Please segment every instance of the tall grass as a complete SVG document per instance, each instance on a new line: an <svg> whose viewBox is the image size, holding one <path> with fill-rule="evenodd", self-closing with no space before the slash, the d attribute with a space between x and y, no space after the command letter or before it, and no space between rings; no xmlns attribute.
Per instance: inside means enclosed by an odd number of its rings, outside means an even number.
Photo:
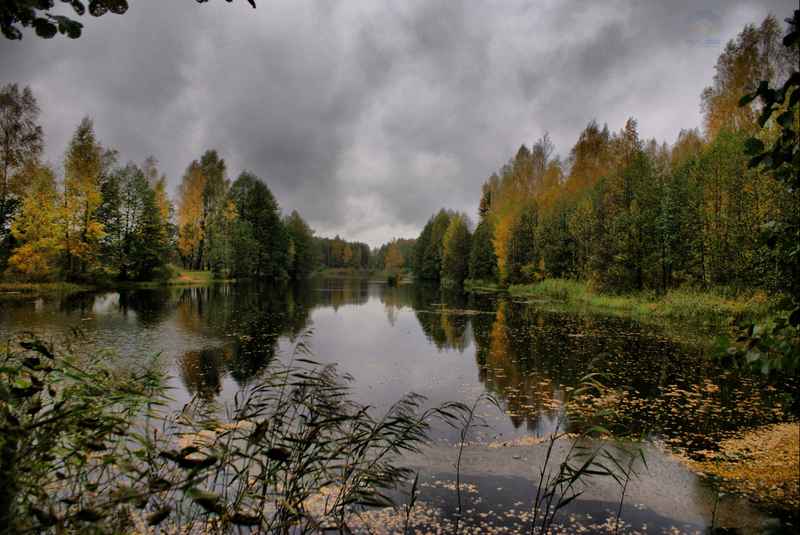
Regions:
<svg viewBox="0 0 800 535"><path fill-rule="evenodd" d="M274 364L261 378L238 394L227 412L196 398L175 415L164 411L165 393L158 376L150 373L117 378L104 370L86 374L38 341L23 342L22 351L7 350L0 367L0 472L3 476L0 511L4 533L76 532L114 533L129 530L135 518L153 527L164 523L180 526L183 533L227 533L240 526L257 533L309 533L333 529L347 531L351 517L366 507L392 505L389 492L411 478L413 472L397 464L401 453L416 452L426 443L431 420L438 419L453 425L467 408L456 402L425 409L425 397L413 394L405 395L378 418L370 408L350 400L347 376L340 375L335 367L310 360L305 341L301 339L289 365Z"/></svg>
<svg viewBox="0 0 800 535"><path fill-rule="evenodd" d="M538 283L526 285L511 285L508 290L511 296L541 298L562 302L566 305L579 306L644 318L683 320L708 320L718 322L725 322L731 319L747 320L766 317L780 308L780 298L768 295L762 291L744 292L739 294L721 289L710 291L702 291L687 289L674 289L662 294L646 291L630 294L615 295L596 292L586 283L574 280L558 279L547 279Z"/></svg>
<svg viewBox="0 0 800 535"><path fill-rule="evenodd" d="M0 533L112 533L180 528L181 533L228 533L242 528L251 533L301 534L334 531L349 533L353 521L369 508L395 507L392 495L412 479L411 496L401 523L405 532L411 531L411 512L418 498L419 476L401 464L405 453L422 453L433 420L461 429L456 467L457 533L463 509L461 490L462 453L471 429L481 424L474 414L483 401L497 402L484 395L469 406L453 401L429 409L425 398L412 393L401 398L381 415L350 398L349 377L312 359L305 336L300 338L288 364L275 363L223 408L196 397L176 413L168 410L163 376L147 367L134 373L116 375L100 366L85 370L37 340L22 341L19 351L7 348L0 364ZM567 435L565 411L550 439L532 505L531 533L548 533L558 513L583 493L583 486L591 477L611 477L621 483L623 501L633 465L614 460L620 471L607 468L601 460L614 456L586 440L606 431L588 421L579 435ZM555 446L568 439L570 448L560 462L555 461ZM602 387L592 375L574 395Z"/></svg>

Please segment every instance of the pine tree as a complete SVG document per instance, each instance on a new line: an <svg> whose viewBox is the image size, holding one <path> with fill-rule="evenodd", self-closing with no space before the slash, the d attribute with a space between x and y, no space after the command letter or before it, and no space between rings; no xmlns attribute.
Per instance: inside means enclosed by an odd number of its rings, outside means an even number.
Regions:
<svg viewBox="0 0 800 535"><path fill-rule="evenodd" d="M469 278L473 280L490 281L497 281L497 259L492 241L493 235L493 226L489 218L483 218L479 223L473 235L472 244L470 249L469 268Z"/></svg>
<svg viewBox="0 0 800 535"><path fill-rule="evenodd" d="M471 243L471 236L465 214L453 214L450 218L448 227L443 237L441 268L441 280L444 285L460 287L469 274L469 263Z"/></svg>
<svg viewBox="0 0 800 535"><path fill-rule="evenodd" d="M130 263L130 275L132 279L145 281L151 280L163 274L166 263L166 254L168 244L165 239L164 224L154 191L145 179L141 181L139 191L141 208L135 228L129 239L131 244L128 248Z"/></svg>
<svg viewBox="0 0 800 535"><path fill-rule="evenodd" d="M231 186L230 194L235 206L238 217L252 229L252 234L258 245L254 252L255 260L255 271L249 275L273 280L286 280L289 276L289 251L290 243L288 233L282 221L278 204L268 187L257 176L244 171Z"/></svg>
<svg viewBox="0 0 800 535"><path fill-rule="evenodd" d="M313 231L295 209L286 219L284 224L287 230L293 252L289 270L290 276L296 280L300 280L306 277L314 270L317 261L315 251L313 235Z"/></svg>
<svg viewBox="0 0 800 535"><path fill-rule="evenodd" d="M451 214L442 208L433 218L430 231L430 239L425 250L422 262L421 275L423 279L436 281L440 280L443 251L443 239L450 222Z"/></svg>
<svg viewBox="0 0 800 535"><path fill-rule="evenodd" d="M540 257L537 244L535 239L538 222L538 210L534 204L529 204L522 209L511 228L508 244L506 266L507 264L507 281L512 284L532 282L538 275Z"/></svg>

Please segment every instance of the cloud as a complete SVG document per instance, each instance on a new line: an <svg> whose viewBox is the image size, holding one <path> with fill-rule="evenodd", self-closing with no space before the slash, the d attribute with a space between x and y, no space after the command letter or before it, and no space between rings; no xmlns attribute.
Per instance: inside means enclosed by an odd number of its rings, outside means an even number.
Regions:
<svg viewBox="0 0 800 535"><path fill-rule="evenodd" d="M724 44L748 22L759 22L770 11L783 19L796 7L792 1L632 2L496 1L320 2L304 0L261 2L255 11L245 3L137 0L126 15L88 19L80 40L41 40L28 33L21 42L0 41L0 81L31 85L39 100L47 139L47 158L59 164L69 136L83 115L93 116L101 141L120 150L121 158L141 161L151 153L158 158L174 189L188 163L208 148L216 148L227 161L232 179L245 168L264 178L287 212L295 208L323 235L339 234L376 245L394 236L414 236L432 213L442 205L474 214L481 183L524 144L549 131L559 153L566 156L581 129L593 118L619 129L629 115L638 118L642 135L672 142L680 129L700 124L699 93L712 80L714 63Z"/></svg>

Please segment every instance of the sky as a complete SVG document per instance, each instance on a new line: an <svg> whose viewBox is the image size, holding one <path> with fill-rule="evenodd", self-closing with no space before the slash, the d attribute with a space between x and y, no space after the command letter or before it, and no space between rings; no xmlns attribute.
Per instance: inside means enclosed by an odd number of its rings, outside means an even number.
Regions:
<svg viewBox="0 0 800 535"><path fill-rule="evenodd" d="M286 214L295 208L321 236L339 235L376 246L395 237L416 237L430 215L442 206L475 215L482 182L508 160L523 143L529 145L548 132L562 158L567 157L580 132L592 118L618 131L630 115L638 119L641 136L672 143L681 129L701 126L700 93L713 80L714 64L725 44L748 23L758 23L770 12L783 21L796 7L796 0L611 0L607 1L439 0L385 2L376 0L258 0L255 10L244 0L197 2L193 0L131 0L127 14L83 17L84 33L77 41L58 36L46 41L28 31L20 42L0 38L0 83L30 85L40 105L47 160L59 169L68 140L83 116L91 116L102 145L118 149L122 162L157 157L174 193L188 164L212 147L226 160L230 179L247 169L265 180Z"/></svg>

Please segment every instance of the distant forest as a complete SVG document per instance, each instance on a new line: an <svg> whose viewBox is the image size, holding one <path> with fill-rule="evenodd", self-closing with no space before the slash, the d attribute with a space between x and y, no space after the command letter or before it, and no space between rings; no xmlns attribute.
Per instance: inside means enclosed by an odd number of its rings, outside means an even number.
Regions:
<svg viewBox="0 0 800 535"><path fill-rule="evenodd" d="M800 63L796 48L781 46L783 29L771 15L758 26L748 25L727 45L717 61L713 83L702 92L703 129L682 130L673 145L640 138L637 121L631 117L617 133L592 120L582 132L566 160L559 159L546 133L530 147L522 145L511 160L483 183L476 227L472 229L467 215L443 209L430 218L419 237L415 254L417 277L460 286L467 278L479 283L526 284L550 277L582 279L603 291L665 290L682 285L697 287L763 288L768 291L797 292L800 274L790 255L765 236L765 226L774 230L798 228L800 192L762 168L750 169L746 139L757 136L756 144L771 145L786 125L794 125L794 132L800 131L797 113L785 113L786 104L761 129L755 104L740 106L742 96L756 89L762 79L781 86Z"/></svg>

